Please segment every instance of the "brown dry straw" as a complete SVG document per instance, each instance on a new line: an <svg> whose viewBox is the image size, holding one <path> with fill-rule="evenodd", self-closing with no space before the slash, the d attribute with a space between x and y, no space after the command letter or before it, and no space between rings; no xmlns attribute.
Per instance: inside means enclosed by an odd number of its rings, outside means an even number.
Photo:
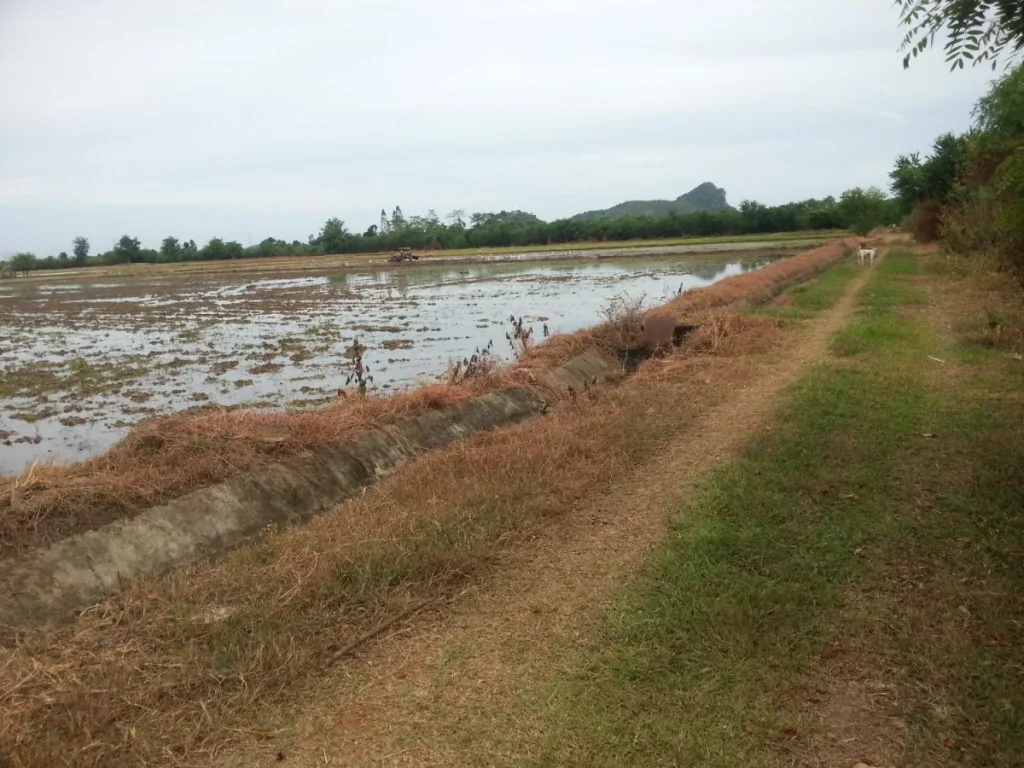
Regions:
<svg viewBox="0 0 1024 768"><path fill-rule="evenodd" d="M511 384L541 387L541 373L593 347L613 357L638 341L644 316L638 303L610 309L604 322L574 333L554 335L540 343L526 345L518 362L451 384L432 384L391 396L348 397L316 410L277 413L246 409L216 409L154 418L138 425L127 437L103 455L80 463L54 466L39 465L22 477L0 478L0 558L129 516L151 506L271 461L321 445L337 443L420 410L448 406ZM684 293L653 311L701 317L741 301L754 299L783 284L822 268L850 249L855 241L847 239L797 254L762 269L720 281L708 287ZM548 397L561 397L559 393L547 392Z"/></svg>

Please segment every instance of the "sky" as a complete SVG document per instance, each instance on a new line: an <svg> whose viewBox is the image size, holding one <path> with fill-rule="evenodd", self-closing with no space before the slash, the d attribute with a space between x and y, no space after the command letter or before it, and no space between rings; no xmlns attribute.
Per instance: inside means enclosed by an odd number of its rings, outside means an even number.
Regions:
<svg viewBox="0 0 1024 768"><path fill-rule="evenodd" d="M851 186L885 185L896 155L926 149L937 134L968 127L971 108L994 74L982 67L951 73L937 51L903 70L897 10L886 0L428 0L0 0L0 258L23 249L42 255L71 250L72 237L85 235L98 253L126 233L155 248L167 234L204 243L213 236L253 244L268 236L303 241L333 215L360 232L397 204L408 214L524 209L549 220L631 199L674 198L706 180L726 189L730 203L753 198L768 205L840 193Z"/></svg>

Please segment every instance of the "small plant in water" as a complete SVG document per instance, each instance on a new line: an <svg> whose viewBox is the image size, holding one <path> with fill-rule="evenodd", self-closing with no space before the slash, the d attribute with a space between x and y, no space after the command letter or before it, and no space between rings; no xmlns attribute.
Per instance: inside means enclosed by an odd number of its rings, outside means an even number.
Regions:
<svg viewBox="0 0 1024 768"><path fill-rule="evenodd" d="M450 384L457 384L465 381L483 376L491 372L500 365L500 361L493 351L493 340L484 348L477 347L473 355L460 361L450 361L445 376L445 381Z"/></svg>
<svg viewBox="0 0 1024 768"><path fill-rule="evenodd" d="M359 343L357 337L344 353L345 357L351 360L350 366L351 370L346 379L346 386L355 384L361 397L365 395L369 384L373 385L373 378L370 374L370 369L364 364L363 356L367 348Z"/></svg>
<svg viewBox="0 0 1024 768"><path fill-rule="evenodd" d="M511 331L505 334L516 360L520 360L530 345L533 331L532 327L526 327L522 317L516 319L514 315L510 317L510 322L512 327Z"/></svg>

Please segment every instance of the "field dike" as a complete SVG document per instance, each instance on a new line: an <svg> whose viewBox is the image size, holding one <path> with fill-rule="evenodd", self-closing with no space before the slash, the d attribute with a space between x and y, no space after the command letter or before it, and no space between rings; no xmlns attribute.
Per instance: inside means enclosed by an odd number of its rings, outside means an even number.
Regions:
<svg viewBox="0 0 1024 768"><path fill-rule="evenodd" d="M77 611L117 594L137 580L158 575L173 568L218 553L256 537L268 527L293 525L360 493L379 478L424 453L453 444L477 432L512 425L541 416L550 403L530 386L514 386L492 391L447 407L429 410L340 443L321 445L270 464L258 465L221 482L205 486L137 514L61 540L0 563L0 624L15 629L71 620ZM852 243L846 239L808 251L760 271L682 295L648 315L670 313L689 322L701 312L748 307L768 302L796 284L813 278L845 256ZM547 354L577 352L565 362L537 371L534 381L557 393L574 393L619 374L621 366L591 332L581 332L563 340L553 339ZM619 354L630 347L622 337L613 344ZM586 345L580 353L577 342Z"/></svg>
<svg viewBox="0 0 1024 768"><path fill-rule="evenodd" d="M243 543L270 526L293 525L341 501L353 497L377 479L425 452L447 446L478 432L519 423L542 415L548 403L529 387L510 387L448 407L408 418L337 446L326 446L198 490L132 517L71 537L12 562L0 564L0 581L6 586L0 598L0 623L14 628L71 619L77 610L116 594L135 581ZM592 349L546 374L553 388L577 388L607 379L618 367Z"/></svg>

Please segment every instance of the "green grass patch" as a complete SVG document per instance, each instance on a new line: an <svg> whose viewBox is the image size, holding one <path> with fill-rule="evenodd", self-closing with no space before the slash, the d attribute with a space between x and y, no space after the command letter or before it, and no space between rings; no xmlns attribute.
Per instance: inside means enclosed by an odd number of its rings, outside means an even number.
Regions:
<svg viewBox="0 0 1024 768"><path fill-rule="evenodd" d="M912 255L900 250L889 254L877 267L874 275L862 292L855 322L850 323L834 336L830 347L832 352L842 358L870 352L896 357L912 355L925 356L933 351L925 342L925 337L934 337L908 309L927 302L922 289L899 277L918 274L919 265Z"/></svg>
<svg viewBox="0 0 1024 768"><path fill-rule="evenodd" d="M788 302L783 304L772 304L755 310L758 315L783 319L805 319L830 308L843 296L849 283L858 272L856 264L848 260L829 269L813 280L790 290L787 294Z"/></svg>
<svg viewBox="0 0 1024 768"><path fill-rule="evenodd" d="M859 674L897 686L896 712L906 726L906 740L887 761L908 765L1011 765L1024 754L1024 687L1021 676L1024 567L1024 411L1019 399L980 397L973 376L1011 380L1001 367L967 368L964 376L938 383L923 356L937 343L931 330L906 309L921 299L910 257L896 252L886 259L862 294L860 313L838 339L856 347L856 356L810 370L791 391L774 427L752 442L741 457L714 473L695 497L681 502L667 538L571 672L537 694L549 724L531 765L790 766L794 754L804 754L808 764L842 764L817 741L823 705L806 705L805 688L828 686L828 675L815 682L824 651L838 643L853 650Z"/></svg>

